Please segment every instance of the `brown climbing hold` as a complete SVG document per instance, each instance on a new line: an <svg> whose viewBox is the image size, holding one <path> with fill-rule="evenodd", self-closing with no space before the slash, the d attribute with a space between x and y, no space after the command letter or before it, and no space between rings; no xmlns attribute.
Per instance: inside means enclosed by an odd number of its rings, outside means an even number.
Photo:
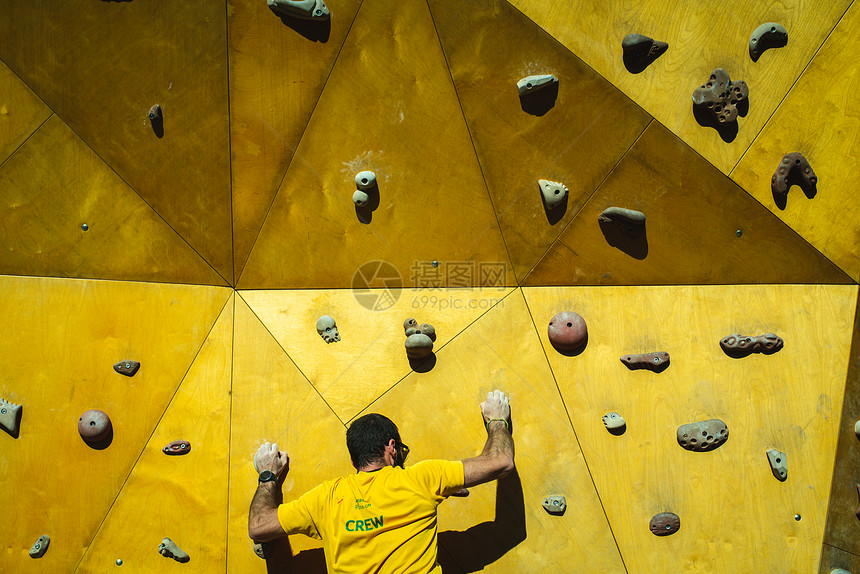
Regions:
<svg viewBox="0 0 860 574"><path fill-rule="evenodd" d="M788 36L787 31L780 23L770 22L758 26L753 32L749 40L749 53L752 60L756 62L763 52L771 48L777 48L786 46L788 41Z"/></svg>
<svg viewBox="0 0 860 574"><path fill-rule="evenodd" d="M118 373L129 377L133 377L140 368L140 363L137 361L129 360L125 360L117 363L113 365L114 370Z"/></svg>
<svg viewBox="0 0 860 574"><path fill-rule="evenodd" d="M160 105L156 104L149 109L148 116L151 121L156 121L162 119L162 111Z"/></svg>
<svg viewBox="0 0 860 574"><path fill-rule="evenodd" d="M188 453L191 449L191 442L184 440L176 440L168 444L162 449L165 454L170 455L183 455Z"/></svg>
<svg viewBox="0 0 860 574"><path fill-rule="evenodd" d="M543 499L542 505L547 512L554 515L563 515L566 509L566 500L564 496L558 495L549 495Z"/></svg>
<svg viewBox="0 0 860 574"><path fill-rule="evenodd" d="M797 151L784 155L772 178L772 192L775 198L786 198L791 185L798 185L810 199L817 193L817 177L806 158Z"/></svg>
<svg viewBox="0 0 860 574"><path fill-rule="evenodd" d="M767 456L773 475L781 482L787 480L787 459L786 454L776 449L771 448L766 451Z"/></svg>
<svg viewBox="0 0 860 574"><path fill-rule="evenodd" d="M0 398L0 425L7 433L16 438L19 436L20 418L22 406Z"/></svg>
<svg viewBox="0 0 860 574"><path fill-rule="evenodd" d="M668 43L661 41L654 40L650 37L634 33L626 35L622 41L623 61L625 66L630 73L638 73L642 71L660 56L668 49Z"/></svg>
<svg viewBox="0 0 860 574"><path fill-rule="evenodd" d="M598 217L599 224L614 224L627 236L633 238L637 238L642 236L645 230L645 225L646 217L644 213L634 210L616 207L608 207Z"/></svg>
<svg viewBox="0 0 860 574"><path fill-rule="evenodd" d="M581 348L587 342L587 327L585 321L579 314L569 311L557 313L550 321L548 327L548 336L553 347L560 351L575 351Z"/></svg>
<svg viewBox="0 0 860 574"><path fill-rule="evenodd" d="M111 422L107 414L100 410L92 409L83 413L79 419L78 428L80 434L84 441L91 443L97 443L107 438L112 428Z"/></svg>
<svg viewBox="0 0 860 574"><path fill-rule="evenodd" d="M744 336L737 334L730 335L724 338L720 341L720 345L724 352L733 357L743 357L753 353L771 354L776 352L783 348L784 344L783 340L772 332L761 336Z"/></svg>
<svg viewBox="0 0 860 574"><path fill-rule="evenodd" d="M694 106L710 113L719 124L726 124L737 121L738 111L736 106L748 98L749 92L747 85L742 81L731 82L728 72L721 68L717 68L712 73L707 83L696 89L692 97Z"/></svg>
<svg viewBox="0 0 860 574"><path fill-rule="evenodd" d="M635 354L623 355L620 359L630 370L646 369L655 372L660 372L669 366L670 358L668 352L651 352L653 353Z"/></svg>
<svg viewBox="0 0 860 574"><path fill-rule="evenodd" d="M718 419L709 420L685 424L681 426L677 429L677 440L680 446L687 450L698 452L714 450L723 444L727 439L729 435L728 429L726 423Z"/></svg>
<svg viewBox="0 0 860 574"><path fill-rule="evenodd" d="M679 530L680 526L680 519L678 515L670 512L666 512L657 514L651 518L649 527L653 534L660 536L667 536L673 534Z"/></svg>

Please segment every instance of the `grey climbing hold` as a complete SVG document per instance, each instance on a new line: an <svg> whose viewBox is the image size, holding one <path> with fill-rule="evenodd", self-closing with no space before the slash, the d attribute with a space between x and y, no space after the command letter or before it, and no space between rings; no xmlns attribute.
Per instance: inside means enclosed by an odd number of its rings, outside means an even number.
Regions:
<svg viewBox="0 0 860 574"><path fill-rule="evenodd" d="M677 430L677 440L680 446L688 450L698 452L714 450L720 446L727 440L729 433L726 423L718 419L711 419L682 425Z"/></svg>
<svg viewBox="0 0 860 574"><path fill-rule="evenodd" d="M417 333L408 336L405 342L407 357L413 359L426 357L432 353L433 346L433 342L430 337L421 333Z"/></svg>
<svg viewBox="0 0 860 574"><path fill-rule="evenodd" d="M340 339L339 333L334 318L327 315L322 315L316 323L316 330L326 343L338 342Z"/></svg>
<svg viewBox="0 0 860 574"><path fill-rule="evenodd" d="M788 41L788 36L787 31L780 23L770 22L758 26L753 32L749 40L749 53L752 60L756 62L763 52L771 48L777 48L786 46Z"/></svg>
<svg viewBox="0 0 860 574"><path fill-rule="evenodd" d="M183 563L187 563L190 559L189 555L180 548L169 538L165 536L158 548L160 554L165 557L172 558L178 562Z"/></svg>
<svg viewBox="0 0 860 574"><path fill-rule="evenodd" d="M830 571L830 574L851 574L849 571L841 568L837 568Z"/></svg>
<svg viewBox="0 0 860 574"><path fill-rule="evenodd" d="M19 435L20 416L22 407L19 405L0 398L0 426L8 433L14 437Z"/></svg>
<svg viewBox="0 0 860 574"><path fill-rule="evenodd" d="M368 204L369 199L369 195L364 191L360 190L356 190L353 194L352 199L354 203L358 207L363 207Z"/></svg>
<svg viewBox="0 0 860 574"><path fill-rule="evenodd" d="M541 75L535 75L524 77L517 82L517 87L520 98L532 93L549 87L559 82L558 78L550 74L545 74Z"/></svg>
<svg viewBox="0 0 860 574"><path fill-rule="evenodd" d="M855 434L857 437L859 441L860 439L860 420L859 420L855 422L854 429Z"/></svg>
<svg viewBox="0 0 860 574"><path fill-rule="evenodd" d="M787 461L786 454L776 449L771 448L766 451L767 456L773 475L780 481L785 481L787 478Z"/></svg>
<svg viewBox="0 0 860 574"><path fill-rule="evenodd" d="M48 548L50 541L49 535L43 535L38 538L29 551L30 558L40 558L44 555Z"/></svg>
<svg viewBox="0 0 860 574"><path fill-rule="evenodd" d="M292 17L307 20L328 20L330 17L330 11L322 0L267 0L268 7L276 14L281 17Z"/></svg>
<svg viewBox="0 0 860 574"><path fill-rule="evenodd" d="M541 179L538 183L543 199L548 210L554 209L564 201L568 193L568 188L562 183Z"/></svg>
<svg viewBox="0 0 860 574"><path fill-rule="evenodd" d="M613 434L621 434L617 432L626 428L626 421L619 413L615 412L606 413L602 418L603 422L607 429Z"/></svg>
<svg viewBox="0 0 860 574"><path fill-rule="evenodd" d="M125 360L117 363L113 365L114 370L118 373L129 377L133 377L140 368L140 363L137 361L129 360Z"/></svg>
<svg viewBox="0 0 860 574"><path fill-rule="evenodd" d="M661 41L654 40L650 37L634 33L626 35L622 41L623 61L628 71L632 73L638 73L642 71L660 56L668 49L668 43Z"/></svg>
<svg viewBox="0 0 860 574"><path fill-rule="evenodd" d="M566 509L566 500L564 496L558 495L549 495L543 499L542 505L547 512L553 515L563 515Z"/></svg>
<svg viewBox="0 0 860 574"><path fill-rule="evenodd" d="M148 113L148 118L149 116L150 121L157 121L162 119L162 110L159 104L154 104L150 109Z"/></svg>
<svg viewBox="0 0 860 574"><path fill-rule="evenodd" d="M266 559L266 553L263 544L259 542L255 542L253 546L253 550L258 557L262 559Z"/></svg>
<svg viewBox="0 0 860 574"><path fill-rule="evenodd" d="M355 177L355 181L356 185L359 190L365 190L372 189L376 184L376 174L372 171L366 170L358 173Z"/></svg>
<svg viewBox="0 0 860 574"><path fill-rule="evenodd" d="M646 217L644 213L634 210L616 207L608 207L598 217L599 224L615 224L626 236L634 238L641 237L645 230L645 225Z"/></svg>

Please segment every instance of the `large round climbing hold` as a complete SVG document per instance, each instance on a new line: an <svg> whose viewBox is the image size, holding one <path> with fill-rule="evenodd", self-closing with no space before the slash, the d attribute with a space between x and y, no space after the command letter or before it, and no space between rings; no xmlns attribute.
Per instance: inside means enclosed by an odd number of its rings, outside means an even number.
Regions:
<svg viewBox="0 0 860 574"><path fill-rule="evenodd" d="M575 351L581 348L585 343L587 339L587 329L585 321L580 315L574 312L568 311L556 314L549 323L548 328L548 336L551 343L558 351Z"/></svg>
<svg viewBox="0 0 860 574"><path fill-rule="evenodd" d="M92 409L83 413L79 418L78 427L79 432L84 441L91 443L99 442L108 437L112 427L110 419L107 414L100 410Z"/></svg>

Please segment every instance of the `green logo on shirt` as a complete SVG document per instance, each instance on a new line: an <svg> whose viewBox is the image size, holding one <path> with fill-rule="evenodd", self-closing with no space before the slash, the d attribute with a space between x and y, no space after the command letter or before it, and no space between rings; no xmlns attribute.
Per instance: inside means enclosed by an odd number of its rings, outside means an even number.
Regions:
<svg viewBox="0 0 860 574"><path fill-rule="evenodd" d="M348 520L345 525L346 530L351 532L360 531L371 531L375 529L383 527L383 516L379 516L363 520Z"/></svg>

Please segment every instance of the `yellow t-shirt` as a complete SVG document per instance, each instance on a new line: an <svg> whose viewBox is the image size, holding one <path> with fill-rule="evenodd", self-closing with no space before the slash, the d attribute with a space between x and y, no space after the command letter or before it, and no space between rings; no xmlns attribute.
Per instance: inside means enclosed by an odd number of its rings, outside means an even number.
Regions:
<svg viewBox="0 0 860 574"><path fill-rule="evenodd" d="M278 521L288 534L300 533L322 540L329 573L358 574L372 573L376 574L437 573L442 571L437 564L437 506L446 496L464 487L463 463L459 461L427 460L405 469L387 466L372 472L362 472L325 482L293 501L280 505L278 509Z"/></svg>

